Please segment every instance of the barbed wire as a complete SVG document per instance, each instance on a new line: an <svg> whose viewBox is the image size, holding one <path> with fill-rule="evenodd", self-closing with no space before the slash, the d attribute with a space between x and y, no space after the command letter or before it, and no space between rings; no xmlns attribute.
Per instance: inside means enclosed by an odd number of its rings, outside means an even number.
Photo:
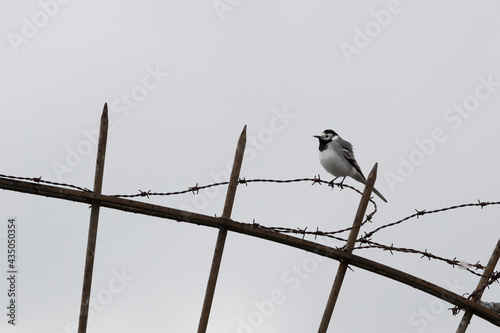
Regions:
<svg viewBox="0 0 500 333"><path fill-rule="evenodd" d="M39 177L24 177L12 176L1 174L0 173L0 178L10 179L17 180L25 180L34 182L39 184L41 183L60 186L76 189L87 192L94 192L89 189L85 187L82 187L70 184L43 180L41 176Z"/></svg>
<svg viewBox="0 0 500 333"><path fill-rule="evenodd" d="M432 259L447 263L453 267L457 266L461 267L474 274L479 276L483 275L473 270L484 270L484 266L479 263L473 264L458 260L456 258L450 259L435 255L425 250L424 251L413 249L390 246L374 242L371 238L374 234L381 230L400 224L411 219L419 217L428 214L433 214L466 207L472 207L477 206L482 208L491 205L499 205L500 202L483 202L479 200L477 203L469 203L431 210L416 210L416 212L397 221L383 225L367 233L363 236L358 238L357 243L364 244L355 247L354 249L380 249L384 251L395 252L418 254L423 258ZM333 231L321 231L317 226L315 231L307 231L308 227L302 228L293 228L274 226L266 226L258 224L254 221L251 226L281 233L302 235L302 239L306 236L314 236L314 240L319 236L334 239L343 242L347 240L336 235L352 230L352 227L342 229ZM240 178L237 185L244 185L248 186L249 183L274 183L283 184L288 183L309 182L313 185L318 184L328 184L332 189L336 186L342 188L347 188L356 192L361 195L363 193L354 187L347 184L329 182L321 179L319 175L312 178L278 179L265 179L261 178L253 179ZM200 186L196 182L196 185L180 191L166 192L157 192L138 190L140 193L132 194L119 194L111 195L112 197L129 198L139 197L162 196L169 196L189 193L198 194L202 190L218 186L228 185L230 182L218 182ZM43 180L42 177L24 177L12 176L0 174L0 178L19 180L31 181L38 184L42 183L76 189L87 192L93 192L87 188L65 183ZM373 206L373 210L366 216L361 226L372 221L373 216L377 213L377 206L373 199L369 199ZM489 285L500 279L500 272L494 272L491 277ZM343 247L338 247L338 249L343 249Z"/></svg>
<svg viewBox="0 0 500 333"><path fill-rule="evenodd" d="M405 217L395 222L389 223L381 226L377 228L370 232L366 233L361 237L367 239L380 230L400 224L406 221L416 217L417 219L421 216L428 214L433 214L456 209L467 207L480 207L481 209L486 206L493 205L499 205L500 201L494 202L483 202L479 200L477 203L469 203L442 208L428 211L426 210L416 210L416 213Z"/></svg>
<svg viewBox="0 0 500 333"><path fill-rule="evenodd" d="M309 182L313 183L311 185L317 184L321 184L325 183L331 185L337 186L341 188L348 188L360 194L363 193L354 187L347 184L336 183L332 183L321 179L319 175L312 178L280 179L253 179L239 178L238 183L240 185L242 184L247 185L250 183L283 183ZM198 194L200 190L208 189L209 188L219 186L227 185L230 183L227 181L223 182L218 182L200 186L196 182L196 186L188 187L188 189L174 192L151 192L151 190L145 191L138 189L139 193L133 194L115 194L110 196L116 197L129 198L137 197L162 196L166 196L183 194L188 193Z"/></svg>
<svg viewBox="0 0 500 333"><path fill-rule="evenodd" d="M424 249L424 251L415 249L396 247L392 243L390 246L382 244L362 238L355 241L367 245L361 245L353 247L353 250L360 249L380 249L384 251L388 251L392 254L395 252L400 252L404 253L417 254L421 255L421 258L434 259L447 263L453 267L457 266L462 268L477 276L481 277L484 275L475 271L476 270L483 270L486 268L479 261L474 264L465 261L459 260L456 258L450 259L433 254ZM294 229L279 227L270 227L258 226L262 228L282 233L289 233L305 235L312 235L316 237L319 236L323 236L335 239L344 242L348 240L346 239L334 236L334 234L351 230L353 227L331 232L324 232L317 229L314 231L307 231L307 227L303 229L298 228ZM495 272L492 274L499 274L496 279L500 278L500 272ZM344 246L340 247L336 248L344 251ZM494 280L490 283L496 282Z"/></svg>
<svg viewBox="0 0 500 333"><path fill-rule="evenodd" d="M399 252L417 254L421 255L421 258L428 258L429 260L433 259L445 262L453 267L458 266L478 276L484 276L481 274L471 269L473 268L476 270L484 270L485 266L481 265L480 262L473 264L463 261L457 260L457 258L450 259L435 255L429 252L425 249L424 251L420 250L406 248L396 247L392 244L389 246L365 239L359 239L357 242L368 245L361 245L353 248L356 249L372 249L376 248L381 249L384 251L389 251L392 255L394 251L395 252Z"/></svg>

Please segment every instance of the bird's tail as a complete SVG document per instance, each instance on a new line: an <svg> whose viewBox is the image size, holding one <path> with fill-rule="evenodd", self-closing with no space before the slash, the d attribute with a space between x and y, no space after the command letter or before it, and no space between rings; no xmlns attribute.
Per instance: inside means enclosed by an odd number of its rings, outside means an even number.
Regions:
<svg viewBox="0 0 500 333"><path fill-rule="evenodd" d="M383 195L374 187L373 190L374 193L382 200L387 203L387 201ZM359 176L357 177L353 178L358 181L366 185L366 178L365 180L364 176Z"/></svg>
<svg viewBox="0 0 500 333"><path fill-rule="evenodd" d="M375 188L373 188L373 192L378 195L380 199L387 203L387 201L383 195Z"/></svg>

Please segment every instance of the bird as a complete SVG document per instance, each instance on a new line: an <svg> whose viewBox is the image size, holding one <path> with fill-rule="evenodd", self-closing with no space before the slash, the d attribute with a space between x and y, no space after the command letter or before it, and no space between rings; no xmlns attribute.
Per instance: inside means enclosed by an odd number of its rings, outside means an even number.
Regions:
<svg viewBox="0 0 500 333"><path fill-rule="evenodd" d="M366 185L366 179L354 157L353 148L351 143L343 139L334 131L328 128L319 135L312 136L319 139L319 160L324 169L335 177L329 184L333 187L333 181L340 177L343 177L340 185L341 187L346 177L348 176L361 183ZM385 198L377 189L373 188L373 192L381 198L384 202L388 202Z"/></svg>

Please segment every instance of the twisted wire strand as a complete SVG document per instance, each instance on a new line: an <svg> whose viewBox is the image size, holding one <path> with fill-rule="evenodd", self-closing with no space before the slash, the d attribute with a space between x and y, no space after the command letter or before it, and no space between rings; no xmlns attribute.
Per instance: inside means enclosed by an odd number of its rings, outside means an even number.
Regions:
<svg viewBox="0 0 500 333"><path fill-rule="evenodd" d="M417 219L421 216L428 214L433 214L456 209L468 207L479 207L481 208L492 205L499 205L500 201L492 202L485 202L478 200L478 203L468 203L442 208L437 209L428 211L426 210L416 210L416 213L405 217L397 221L383 225L365 234L362 238L368 239L374 235L377 232L383 229L397 225L416 217Z"/></svg>

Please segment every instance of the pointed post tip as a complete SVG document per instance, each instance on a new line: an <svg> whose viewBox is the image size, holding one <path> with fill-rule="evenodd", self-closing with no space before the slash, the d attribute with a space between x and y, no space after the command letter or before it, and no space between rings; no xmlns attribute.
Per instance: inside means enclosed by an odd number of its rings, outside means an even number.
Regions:
<svg viewBox="0 0 500 333"><path fill-rule="evenodd" d="M244 125L244 126L239 138L239 143L237 144L241 144L245 145L246 143L246 133L247 125Z"/></svg>
<svg viewBox="0 0 500 333"><path fill-rule="evenodd" d="M373 178L373 183L375 183L375 181L377 178L377 171L378 167L378 163L379 162L375 163L367 178L367 180L371 178Z"/></svg>
<svg viewBox="0 0 500 333"><path fill-rule="evenodd" d="M103 112L102 115L106 117L108 116L108 107L107 103L105 103L103 108Z"/></svg>

